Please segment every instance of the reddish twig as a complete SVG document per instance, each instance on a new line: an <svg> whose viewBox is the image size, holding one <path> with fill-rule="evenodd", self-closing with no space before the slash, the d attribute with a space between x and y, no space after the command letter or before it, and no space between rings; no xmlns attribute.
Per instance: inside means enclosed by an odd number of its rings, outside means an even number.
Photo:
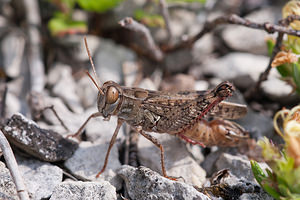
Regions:
<svg viewBox="0 0 300 200"><path fill-rule="evenodd" d="M119 24L123 27L133 31L139 34L143 37L144 37L146 43L146 47L149 51L149 52L156 61L160 61L162 60L164 56L162 52L155 43L150 33L149 29L148 29L142 24L141 24L129 17L127 17L119 21Z"/></svg>
<svg viewBox="0 0 300 200"><path fill-rule="evenodd" d="M15 158L12 150L7 140L2 131L0 131L0 147L2 150L6 163L7 166L10 171L12 177L14 181L18 195L21 200L29 200L29 196L26 189L23 179L19 171L19 169Z"/></svg>
<svg viewBox="0 0 300 200"><path fill-rule="evenodd" d="M299 31L286 27L286 24L288 24L295 20L300 20L300 16L290 16L287 18L279 22L279 25L270 23L269 22L261 23L256 23L247 19L245 19L234 14L231 14L233 15L219 17L210 22L206 22L203 28L199 33L185 41L176 45L172 46L166 48L166 51L171 51L182 48L187 46L191 46L192 44L198 40L207 33L211 31L217 27L218 25L225 24L233 24L240 25L251 28L256 29L264 30L269 33L275 33L275 32L287 34L289 35L300 36L300 31Z"/></svg>
<svg viewBox="0 0 300 200"><path fill-rule="evenodd" d="M266 80L267 80L269 74L272 67L271 66L272 62L276 55L280 50L284 33L279 33L279 34L276 40L276 44L272 52L271 59L270 57L269 63L265 71L261 73L258 80L254 86L247 90L244 96L247 99L251 98L260 88L261 83Z"/></svg>
<svg viewBox="0 0 300 200"><path fill-rule="evenodd" d="M169 15L168 6L165 0L160 0L159 5L160 7L160 11L164 19L165 25L167 31L168 37L168 41L172 41L173 36L171 31L170 24L170 19Z"/></svg>

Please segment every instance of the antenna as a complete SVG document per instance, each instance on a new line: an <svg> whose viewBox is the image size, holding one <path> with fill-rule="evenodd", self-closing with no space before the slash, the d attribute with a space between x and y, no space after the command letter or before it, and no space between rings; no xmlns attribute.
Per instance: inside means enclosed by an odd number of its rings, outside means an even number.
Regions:
<svg viewBox="0 0 300 200"><path fill-rule="evenodd" d="M87 74L93 82L101 94L104 95L104 93L100 87L99 85L100 81L97 75L93 61L91 56L90 53L87 42L86 36L84 36L84 40L87 53L92 67L93 73L94 73L95 79L92 77L88 71L86 72ZM96 82L95 80L96 78Z"/></svg>

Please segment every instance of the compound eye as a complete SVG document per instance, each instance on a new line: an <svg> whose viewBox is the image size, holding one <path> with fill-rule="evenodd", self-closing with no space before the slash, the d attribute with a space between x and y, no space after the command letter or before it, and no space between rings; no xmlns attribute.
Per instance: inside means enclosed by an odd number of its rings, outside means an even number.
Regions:
<svg viewBox="0 0 300 200"><path fill-rule="evenodd" d="M109 87L108 92L107 90L106 101L107 103L111 104L115 103L118 99L119 98L119 94L118 90L114 87Z"/></svg>

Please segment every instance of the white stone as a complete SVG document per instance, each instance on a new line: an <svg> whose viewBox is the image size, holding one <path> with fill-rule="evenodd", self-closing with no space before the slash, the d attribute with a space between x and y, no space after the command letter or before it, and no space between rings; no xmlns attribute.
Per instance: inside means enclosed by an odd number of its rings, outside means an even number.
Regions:
<svg viewBox="0 0 300 200"><path fill-rule="evenodd" d="M18 156L17 159L20 171L24 179L25 184L28 190L29 195L32 199L39 200L43 198L49 198L51 195L55 187L62 182L63 174L63 170L58 167L54 165L50 164L46 162L42 162L38 160L33 159L23 158Z"/></svg>
<svg viewBox="0 0 300 200"><path fill-rule="evenodd" d="M116 200L117 198L116 194L116 190L109 182L105 181L92 182L88 182L76 181L78 182L70 181L65 181L56 187L50 199L51 200L81 200L85 199L90 200L90 199L97 200Z"/></svg>
<svg viewBox="0 0 300 200"><path fill-rule="evenodd" d="M99 178L96 178L97 173L101 170L104 163L106 153L109 145L108 141L102 140L98 140L98 142L94 144L90 142L81 142L78 149L75 152L72 157L67 160L64 164L66 168L70 170L70 172L82 178L91 180L95 181L102 180L107 180L118 189L120 189L122 184L120 178L116 176L116 170L120 168L121 166L118 156L118 152L117 145L114 145L111 150L106 169L100 176Z"/></svg>
<svg viewBox="0 0 300 200"><path fill-rule="evenodd" d="M168 179L161 176L157 173L145 167L136 168L126 165L125 165L117 172L125 181L128 193L131 199L147 200L149 199L172 200L180 199L185 200L195 199L200 200L209 200L210 198L203 194L197 191L193 186L177 181L173 181Z"/></svg>
<svg viewBox="0 0 300 200"><path fill-rule="evenodd" d="M242 26L236 25L226 25L226 27L222 33L222 35L226 43L232 48L238 51L251 52L249 53L262 54L267 55L267 51L266 38L272 36L263 30L254 29ZM270 8L263 9L253 12L245 17L245 18L257 23L262 23L266 22L275 23L276 21L276 14L281 11L276 12L274 7Z"/></svg>
<svg viewBox="0 0 300 200"><path fill-rule="evenodd" d="M269 61L269 57L265 56L249 54L250 53L231 53L217 59L206 59L202 65L204 73L209 73L215 75L215 76L224 80L231 79L241 75L247 75L249 74L252 79L256 81L259 77L260 73L264 71L268 65Z"/></svg>
<svg viewBox="0 0 300 200"><path fill-rule="evenodd" d="M180 176L184 178L185 182L201 187L205 180L206 173L197 163L191 156L186 147L184 143L179 139L173 136L167 134L163 134L151 133L151 135L158 139L158 141L162 144L164 148L165 162L165 166L168 176L180 177ZM148 167L162 174L161 168L160 155L160 150L151 142L142 136L140 136L138 144L138 153L141 165Z"/></svg>

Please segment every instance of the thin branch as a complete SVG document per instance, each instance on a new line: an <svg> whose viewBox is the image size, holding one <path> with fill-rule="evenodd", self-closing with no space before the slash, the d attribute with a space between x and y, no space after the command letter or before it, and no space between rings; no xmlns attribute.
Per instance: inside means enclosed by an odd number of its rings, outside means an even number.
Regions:
<svg viewBox="0 0 300 200"><path fill-rule="evenodd" d="M289 16L279 21L279 24L286 27L290 25L289 24L296 20L300 20L300 16L298 15L289 15Z"/></svg>
<svg viewBox="0 0 300 200"><path fill-rule="evenodd" d="M40 112L43 113L45 110L50 109L54 114L59 121L62 126L63 126L65 130L69 132L70 131L64 123L63 121L59 116L54 107L54 105L49 105L51 106L48 106L42 109Z"/></svg>
<svg viewBox="0 0 300 200"><path fill-rule="evenodd" d="M231 14L233 15L219 17L210 22L205 23L203 28L199 33L185 41L174 46L167 47L165 50L168 51L172 51L181 48L185 47L190 46L195 42L198 40L207 33L212 31L214 29L219 25L224 24L233 24L240 25L254 29L257 29L264 30L269 33L276 33L274 32L289 34L287 35L292 35L300 37L300 31L295 30L286 26L286 24L288 24L295 20L300 20L300 16L289 16L289 17L285 19L280 21L280 25L273 24L268 22L262 23L256 23L247 19L242 18L234 14Z"/></svg>
<svg viewBox="0 0 300 200"><path fill-rule="evenodd" d="M276 40L276 44L274 48L273 49L271 57L269 61L269 63L265 71L261 73L258 80L254 86L252 87L247 91L246 92L244 96L247 100L248 99L254 95L260 88L262 82L266 80L267 80L269 74L272 67L271 65L276 55L280 50L283 38L284 33L279 33L279 34Z"/></svg>
<svg viewBox="0 0 300 200"><path fill-rule="evenodd" d="M267 80L269 74L272 67L271 65L275 57L279 51L280 51L284 34L283 32L279 32L278 37L277 37L275 46L273 49L268 66L265 71L261 73L259 78L255 85L252 87L247 91L246 92L244 96L247 99L251 98L260 88L262 82L266 80ZM289 24L296 20L300 20L300 16L296 15L291 15L287 17L286 18L279 21L279 24L285 27L289 26Z"/></svg>
<svg viewBox="0 0 300 200"><path fill-rule="evenodd" d="M45 83L44 66L42 59L41 50L41 37L39 31L39 27L41 27L41 19L40 17L38 4L37 0L24 0L24 4L26 12L26 17L28 29L29 45L29 54L28 59L30 69L31 81L32 85L31 86L33 91L41 92L44 88Z"/></svg>
<svg viewBox="0 0 300 200"><path fill-rule="evenodd" d="M123 27L133 31L139 34L144 38L146 43L146 48L150 51L148 52L152 54L151 55L156 61L160 61L162 60L164 56L162 52L155 43L150 33L149 29L148 29L142 24L141 24L129 17L127 17L119 21L119 24Z"/></svg>
<svg viewBox="0 0 300 200"><path fill-rule="evenodd" d="M160 11L164 19L165 25L167 31L168 37L168 41L172 41L173 36L171 31L170 24L170 18L168 8L168 6L165 0L160 0L159 7L160 5Z"/></svg>
<svg viewBox="0 0 300 200"><path fill-rule="evenodd" d="M5 117L5 106L6 100L7 90L7 86L6 84L1 82L2 85L0 87L0 96L1 94L0 99L0 124L2 121Z"/></svg>
<svg viewBox="0 0 300 200"><path fill-rule="evenodd" d="M10 171L12 177L16 186L17 191L18 195L21 200L29 200L29 196L26 189L23 179L19 171L19 169L15 158L11 148L6 138L1 130L0 131L0 147L2 150L6 163L7 166Z"/></svg>

